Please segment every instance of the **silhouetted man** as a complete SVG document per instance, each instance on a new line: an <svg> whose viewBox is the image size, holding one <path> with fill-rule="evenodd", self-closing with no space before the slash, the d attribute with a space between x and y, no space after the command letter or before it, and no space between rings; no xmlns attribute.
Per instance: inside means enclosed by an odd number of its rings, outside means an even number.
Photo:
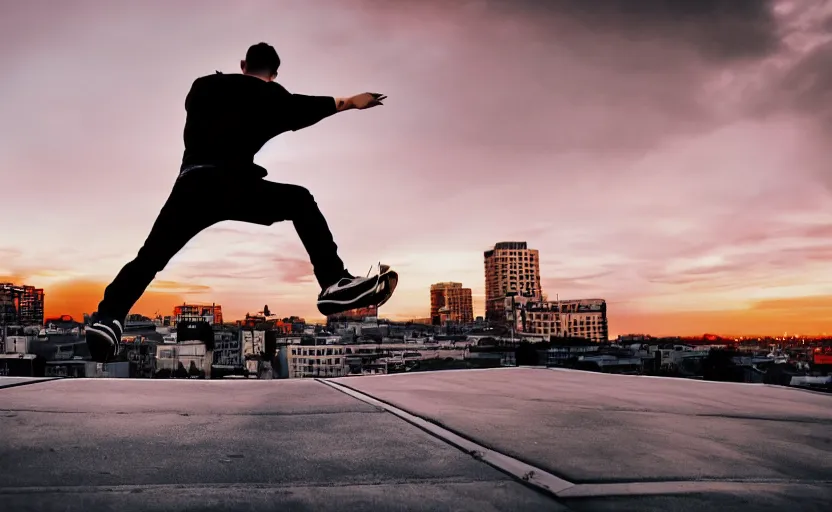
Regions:
<svg viewBox="0 0 832 512"><path fill-rule="evenodd" d="M136 258L125 266L106 289L97 311L86 328L86 338L93 360L104 362L117 355L125 317L157 274L197 234L211 225L228 220L265 225L291 220L310 258L316 278L322 290L317 303L320 313L329 315L355 308L383 304L391 297L397 282L397 274L385 265L379 265L379 274L371 277L355 277L346 270L326 222L310 192L303 187L266 181L267 170L253 163L254 157L266 142L281 133L303 129L339 112L354 109L361 110L381 105L386 96L375 93L365 93L343 98L291 94L275 81L281 60L274 48L264 42L250 47L241 65L242 74L223 74L219 72L195 80L185 101L187 116L184 132L185 149L179 175L169 196Z"/></svg>

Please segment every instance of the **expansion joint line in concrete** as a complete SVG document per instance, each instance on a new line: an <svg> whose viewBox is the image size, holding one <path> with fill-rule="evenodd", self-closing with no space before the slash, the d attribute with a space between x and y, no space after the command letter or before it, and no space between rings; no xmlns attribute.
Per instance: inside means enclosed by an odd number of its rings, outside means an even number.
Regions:
<svg viewBox="0 0 832 512"><path fill-rule="evenodd" d="M315 379L320 382L359 400L384 410L398 417L476 458L509 475L521 482L555 497L560 493L576 485L537 467L533 466L464 438L438 425L344 385L323 379Z"/></svg>
<svg viewBox="0 0 832 512"><path fill-rule="evenodd" d="M319 382L357 399L395 415L411 424L503 472L523 483L562 500L581 498L631 496L663 495L718 492L737 492L752 489L763 492L773 485L787 485L832 487L832 481L824 480L740 478L733 479L721 478L693 480L673 480L591 483L573 483L536 467L499 452L487 448L438 425L350 387L324 379L315 379Z"/></svg>
<svg viewBox="0 0 832 512"><path fill-rule="evenodd" d="M60 379L60 377L47 377L45 378L33 378L32 380L28 380L5 384L0 379L0 390L4 389L8 389L21 386L30 385L41 383L49 382ZM13 376L8 378L14 378Z"/></svg>

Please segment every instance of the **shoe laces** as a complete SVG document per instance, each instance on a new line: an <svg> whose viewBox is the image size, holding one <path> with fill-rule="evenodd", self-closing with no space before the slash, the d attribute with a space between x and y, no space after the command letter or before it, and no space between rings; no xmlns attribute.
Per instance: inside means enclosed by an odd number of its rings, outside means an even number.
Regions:
<svg viewBox="0 0 832 512"><path fill-rule="evenodd" d="M375 269L379 270L379 274L380 274L380 270L381 264L380 262L377 264L371 265L370 269L369 269L366 277L370 278L370 275L373 271Z"/></svg>

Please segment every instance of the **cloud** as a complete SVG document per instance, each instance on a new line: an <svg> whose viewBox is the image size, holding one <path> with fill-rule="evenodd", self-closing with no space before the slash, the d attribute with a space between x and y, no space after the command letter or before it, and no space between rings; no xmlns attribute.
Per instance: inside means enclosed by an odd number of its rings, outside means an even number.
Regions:
<svg viewBox="0 0 832 512"><path fill-rule="evenodd" d="M200 294L209 293L213 290L210 286L172 281L160 280L155 280L149 285L148 290L169 293L174 293L187 295L194 294Z"/></svg>
<svg viewBox="0 0 832 512"><path fill-rule="evenodd" d="M513 147L516 161L524 160L522 154L552 154L558 152L593 152L599 157L643 151L674 135L699 130L713 117L700 98L702 82L708 69L687 45L661 39L660 35L681 33L678 27L666 22L653 24L662 28L654 37L638 27L610 30L614 13L625 9L605 7L603 17L586 12L581 3L543 2L461 2L393 3L387 6L371 2L373 16L388 29L397 29L397 42L414 44L407 71L393 64L395 70L418 78L418 89L398 91L406 97L417 95L430 99L399 131L420 130L416 140L425 141L425 147L441 148L444 156L458 161L458 180L468 180L477 170L462 147L491 151ZM602 27L581 22L585 16L600 20ZM420 156L414 163L431 164ZM706 33L701 41L710 40Z"/></svg>
<svg viewBox="0 0 832 512"><path fill-rule="evenodd" d="M10 247L0 247L0 282L12 282L17 284L28 279L43 270L43 267L38 265L39 261L33 261L31 257L27 258L25 252L19 249Z"/></svg>
<svg viewBox="0 0 832 512"><path fill-rule="evenodd" d="M507 0L488 2L508 11L520 10L531 15L546 14L556 18L563 18L575 26L595 32L616 32L630 39L674 41L692 46L706 59L718 62L727 62L747 58L759 58L777 51L780 45L775 17L772 10L773 2L768 0L698 0L694 2L680 2L672 0L601 0L590 2L578 0Z"/></svg>
<svg viewBox="0 0 832 512"><path fill-rule="evenodd" d="M777 313L792 316L804 317L808 314L827 314L832 314L832 295L821 295L823 296L801 297L786 299L773 299L757 301L751 306L751 310L769 313L776 311Z"/></svg>
<svg viewBox="0 0 832 512"><path fill-rule="evenodd" d="M314 280L313 267L308 258L277 257L271 260L278 265L282 282L289 283L306 283Z"/></svg>
<svg viewBox="0 0 832 512"><path fill-rule="evenodd" d="M830 93L832 82L832 73L828 64L832 55L832 33L829 28L832 23L832 2L801 1L783 2L776 7L778 26L777 34L781 41L780 51L760 60L758 64L744 69L745 78L736 73L737 90L742 89L745 97L741 100L747 114L763 119L775 115L795 115L809 122L804 136L815 146L824 147L826 139L832 131L832 103ZM828 166L823 169L829 176Z"/></svg>
<svg viewBox="0 0 832 512"><path fill-rule="evenodd" d="M769 105L769 109L788 108L797 112L811 120L820 137L827 141L829 136L832 132L832 68L829 64L832 60L832 39L817 46L808 52L801 58L776 81L775 88L771 93L774 98L779 98L779 103ZM832 183L832 168L826 159L823 166L823 171L828 183Z"/></svg>
<svg viewBox="0 0 832 512"><path fill-rule="evenodd" d="M549 290L561 290L565 289L586 287L596 281L601 281L613 274L612 269L600 272L580 276L556 278L550 278L541 279L541 285L545 293Z"/></svg>
<svg viewBox="0 0 832 512"><path fill-rule="evenodd" d="M19 285L26 284L28 280L28 276L24 275L16 274L2 274L0 277L0 283L10 283L15 285Z"/></svg>
<svg viewBox="0 0 832 512"><path fill-rule="evenodd" d="M68 314L80 321L84 313L91 313L97 310L98 304L103 297L104 289L108 283L82 279L58 282L51 285L45 291L44 305L46 317L56 317L61 315ZM131 311L153 316L157 311L163 315L171 315L175 305L186 301L185 296L175 292L170 293L148 290L142 296Z"/></svg>
<svg viewBox="0 0 832 512"><path fill-rule="evenodd" d="M21 257L24 253L20 249L8 247L0 247L0 257L4 258L4 260L7 258L17 258Z"/></svg>
<svg viewBox="0 0 832 512"><path fill-rule="evenodd" d="M229 281L271 281L274 286L303 284L314 280L312 266L302 245L293 243L276 243L268 245L261 245L262 239L258 238L258 241L250 246L258 249L236 248L237 244L230 244L224 254L218 254L211 258L202 258L198 261L184 262L170 268L170 272L187 280L203 281L207 279ZM299 254L304 254L303 257L281 256L285 254Z"/></svg>

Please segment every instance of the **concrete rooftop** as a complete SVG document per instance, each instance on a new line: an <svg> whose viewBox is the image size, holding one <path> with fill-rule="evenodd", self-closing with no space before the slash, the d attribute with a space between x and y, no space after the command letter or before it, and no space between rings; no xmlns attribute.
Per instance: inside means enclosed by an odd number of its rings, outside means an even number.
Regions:
<svg viewBox="0 0 832 512"><path fill-rule="evenodd" d="M0 508L4 510L311 510L422 510L426 511L595 510L687 511L828 510L832 507L832 395L768 386L610 375L536 368L512 368L355 377L329 380L248 380L0 379Z"/></svg>

